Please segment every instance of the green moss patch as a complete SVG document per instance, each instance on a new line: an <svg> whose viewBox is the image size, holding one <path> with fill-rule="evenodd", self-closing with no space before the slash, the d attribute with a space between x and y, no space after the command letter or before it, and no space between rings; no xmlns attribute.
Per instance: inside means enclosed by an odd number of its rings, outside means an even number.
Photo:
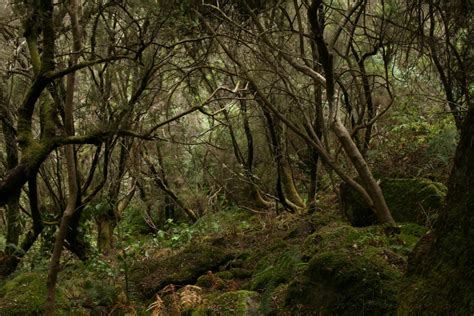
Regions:
<svg viewBox="0 0 474 316"><path fill-rule="evenodd" d="M46 288L46 273L30 272L15 275L12 279L7 280L0 291L0 315L18 316L35 315L40 315L44 313L45 307L47 289ZM68 309L67 302L59 288L57 291L56 300L57 312L59 315L66 314Z"/></svg>
<svg viewBox="0 0 474 316"><path fill-rule="evenodd" d="M208 297L207 303L200 306L194 311L189 313L194 316L205 315L246 315L250 316L255 315L259 315L259 293L252 291L241 290L228 292L212 297Z"/></svg>

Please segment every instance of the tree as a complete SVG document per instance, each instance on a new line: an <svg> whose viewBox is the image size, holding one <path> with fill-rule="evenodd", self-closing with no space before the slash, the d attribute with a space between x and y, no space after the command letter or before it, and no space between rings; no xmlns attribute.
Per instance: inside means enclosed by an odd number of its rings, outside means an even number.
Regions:
<svg viewBox="0 0 474 316"><path fill-rule="evenodd" d="M446 23L443 29L446 32L453 29L467 31L462 37L452 38L452 34L443 33L445 43L449 46L448 51L454 51L457 63L461 63L464 68L461 74L446 64L440 64L439 51L431 49L430 52L446 94L446 101L454 112L456 124L460 129L460 135L448 184L448 192L445 206L433 230L426 235L419 241L410 258L405 287L401 290L402 295L399 309L401 314L414 314L418 313L467 315L474 313L474 175L472 171L474 167L474 106L472 95L472 73L474 69L474 54L471 47L470 52L464 51L462 56L456 53L457 49L464 50L474 41L474 31L465 29L466 23L472 22L472 7L460 1L456 1L448 6L453 12L443 11L439 14L446 14L457 20L441 19ZM434 8L446 8L446 4L429 1L430 40L434 41ZM453 103L454 91L458 93L457 102ZM470 89L464 85L471 81ZM467 108L467 112L462 112L459 108ZM431 47L436 44L431 41ZM453 62L446 55L448 61Z"/></svg>
<svg viewBox="0 0 474 316"><path fill-rule="evenodd" d="M474 307L474 218L474 191L474 175L472 171L474 166L474 108L472 104L465 117L461 130L460 138L455 156L454 165L450 177L446 205L432 232L422 238L413 252L409 264L406 287L402 291L402 296L400 309L402 313L425 313L442 314L449 313L461 315L473 313Z"/></svg>
<svg viewBox="0 0 474 316"><path fill-rule="evenodd" d="M294 59L294 53L291 45L284 45L295 40L291 36L283 42L285 35L279 37L267 35L272 33L268 28L273 27L284 34L284 27L292 27L291 23L292 19L287 17L296 13L285 10L285 6L271 7L269 15L263 13L259 16L249 3L243 2L250 20L246 22L245 31L237 27L234 35L230 31L238 23L233 23L227 30L227 37L245 43L245 47L238 51L219 36L220 34L203 19L204 23L210 34L214 35L221 48L240 70L243 78L249 82L249 86L260 106L280 120L293 132L304 139L315 150L319 153L326 166L334 169L339 176L361 193L367 203L374 211L381 223L394 223L377 182L373 176L367 163L344 124L339 108L339 95L334 66L334 46L337 36L349 21L352 15L362 2L343 10L348 12L336 27L335 37L331 46L327 46L324 18L321 13L325 7L322 1L314 1L308 8L308 21L312 32L310 41L317 50L318 60L312 60L315 54L298 56L303 61L310 60L309 66ZM330 150L318 136L307 114L303 114L303 124L291 122L288 116L283 113L279 107L278 102L273 96L272 86L277 87L287 94L282 100L295 102L300 108L308 100L298 94L298 89L288 80L295 72L306 80L315 80L326 89L326 101L329 111L326 125L334 134L362 181L358 183L338 167L331 157ZM229 20L229 14L224 12L224 7L212 7L223 16L225 21ZM315 71L313 65L320 60L324 75ZM274 78L258 71L264 64L267 68L269 73L274 73ZM254 60L242 60L237 54L255 56ZM284 11L280 16L277 11ZM299 125L303 125L304 129L300 129ZM271 82L270 88L266 83ZM316 104L311 109L317 108ZM256 70L251 69L254 65Z"/></svg>

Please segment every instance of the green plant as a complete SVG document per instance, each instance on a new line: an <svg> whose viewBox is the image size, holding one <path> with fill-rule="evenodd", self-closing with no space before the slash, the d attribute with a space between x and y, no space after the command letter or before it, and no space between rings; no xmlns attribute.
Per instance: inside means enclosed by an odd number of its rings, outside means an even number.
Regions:
<svg viewBox="0 0 474 316"><path fill-rule="evenodd" d="M195 231L193 227L188 224L183 222L179 223L174 222L173 219L168 219L166 222L163 230L158 230L155 236L157 242L166 247L177 248L182 246L190 241Z"/></svg>

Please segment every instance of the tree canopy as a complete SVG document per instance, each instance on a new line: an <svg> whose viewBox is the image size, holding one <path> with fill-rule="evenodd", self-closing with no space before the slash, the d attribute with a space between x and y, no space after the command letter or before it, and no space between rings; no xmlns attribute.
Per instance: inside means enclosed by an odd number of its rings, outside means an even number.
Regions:
<svg viewBox="0 0 474 316"><path fill-rule="evenodd" d="M266 230L283 217L335 224L347 217L353 226L380 225L380 237L392 247L393 235L405 236L405 222L414 222L429 229L426 235L419 234L409 244L417 247L401 254L408 267L398 274L400 298L373 312L472 314L474 292L473 215L474 120L474 56L473 5L468 1L367 1L280 0L164 1L159 0L83 1L0 1L0 214L0 276L9 281L37 256L39 266L48 267L48 296L42 312L52 316L58 309L57 279L66 263L63 252L77 262L122 261L117 278L125 278L126 303L130 305L129 266L140 262L137 256L129 263L126 252L138 254L144 236L171 240L178 248L203 237L191 237L191 231L225 210L233 214L243 210L267 219ZM315 271L329 262L345 273L333 253L326 256L313 254L300 264L308 267L307 273L295 267L296 283L287 282L285 303L291 310L306 303L291 296L296 287L307 289L302 276L322 277ZM278 284L257 287L260 268L256 269L247 289L261 293L262 309ZM217 266L197 260L196 271L211 273L210 281L215 287L214 270L231 259L215 249ZM166 282L161 286L194 284L194 278ZM157 285L142 281L142 290L158 293ZM321 301L313 309L336 314ZM299 227L294 234L307 237L315 231L300 233ZM168 303L153 305L156 312ZM335 250L319 245L322 252ZM235 233L231 225L224 230ZM317 226L323 233L327 226ZM437 284L447 284L442 291Z"/></svg>

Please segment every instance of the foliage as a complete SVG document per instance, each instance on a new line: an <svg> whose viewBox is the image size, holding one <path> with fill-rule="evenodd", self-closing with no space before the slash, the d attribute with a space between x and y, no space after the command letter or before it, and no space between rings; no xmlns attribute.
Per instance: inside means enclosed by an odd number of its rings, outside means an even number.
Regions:
<svg viewBox="0 0 474 316"><path fill-rule="evenodd" d="M166 247L174 248L178 248L186 244L190 241L192 237L194 232L194 228L192 228L186 223L175 223L173 219L168 219L165 225L163 230L158 230L155 236L156 242Z"/></svg>
<svg viewBox="0 0 474 316"><path fill-rule="evenodd" d="M458 137L457 131L451 116L441 113L436 109L419 108L413 104L406 104L396 108L386 119L387 123L383 130L381 141L369 153L375 172L386 177L404 178L409 177L423 177L433 179L440 182L445 182L452 160ZM406 102L413 102L409 98Z"/></svg>

